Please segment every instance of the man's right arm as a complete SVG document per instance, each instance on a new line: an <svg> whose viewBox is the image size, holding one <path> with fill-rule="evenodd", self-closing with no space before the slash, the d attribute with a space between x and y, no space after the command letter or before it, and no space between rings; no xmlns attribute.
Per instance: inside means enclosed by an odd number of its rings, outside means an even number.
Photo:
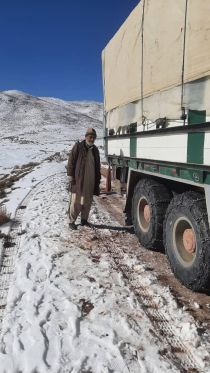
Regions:
<svg viewBox="0 0 210 373"><path fill-rule="evenodd" d="M76 164L78 153L78 143L76 143L73 147L69 155L69 157L67 167L67 175L70 176L70 180L75 179L75 170Z"/></svg>

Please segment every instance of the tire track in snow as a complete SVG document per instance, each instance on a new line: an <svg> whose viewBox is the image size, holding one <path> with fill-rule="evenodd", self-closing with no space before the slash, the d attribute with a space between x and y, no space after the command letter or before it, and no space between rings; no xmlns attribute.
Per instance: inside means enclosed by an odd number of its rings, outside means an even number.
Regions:
<svg viewBox="0 0 210 373"><path fill-rule="evenodd" d="M10 227L9 236L10 237L8 247L4 247L1 257L0 276L0 335L1 333L2 323L7 303L7 297L9 288L12 278L14 270L15 265L15 261L20 245L22 230L22 219L28 205L31 200L35 195L43 186L48 180L53 178L59 174L63 174L66 172L60 172L49 176L42 180L33 187L19 204L16 210L15 216L12 223ZM17 297L17 303L18 301L18 295ZM20 295L23 296L23 294Z"/></svg>
<svg viewBox="0 0 210 373"><path fill-rule="evenodd" d="M158 309L158 305L153 298L150 293L145 287L138 284L133 284L131 271L127 267L125 263L121 262L122 263L118 263L118 268L122 273L124 277L126 277L131 289L137 297L138 300L143 307L144 311L150 320L153 326L154 330L154 334L159 338L161 342L167 341L169 348L168 350L163 349L161 353L174 362L178 369L181 365L181 368L185 371L201 372L202 368L194 353L182 342L175 327L173 327L173 321L162 312Z"/></svg>
<svg viewBox="0 0 210 373"><path fill-rule="evenodd" d="M132 247L125 248L126 242L129 241L129 237L130 233L126 232L126 227L122 238L115 231L111 231L111 237L103 234L103 231L100 231L99 226L97 221L97 228L94 228L95 237L94 242L97 242L98 248L93 244L90 250L94 252L94 256L103 252L107 253L113 262L113 266L121 273L126 284L136 296L139 303L142 307L146 315L150 319L153 329L150 331L160 340L160 346L162 345L161 355L174 364L181 372L202 372L206 370L202 361L196 352L197 347L190 346L180 338L180 330L177 326L176 319L172 319L171 315L167 311L166 307L163 307L163 311L161 311L158 301L162 296L162 294L155 294L149 285L143 285L142 283L147 274L142 271L138 272L138 265L128 265L128 255L130 259L136 261L136 254ZM100 207L100 202L96 203L96 205L100 210L100 219L103 225L103 217L107 214L111 217L110 213L101 210ZM210 352L210 344L205 348ZM116 221L112 221L116 226ZM100 251L102 247L104 251Z"/></svg>

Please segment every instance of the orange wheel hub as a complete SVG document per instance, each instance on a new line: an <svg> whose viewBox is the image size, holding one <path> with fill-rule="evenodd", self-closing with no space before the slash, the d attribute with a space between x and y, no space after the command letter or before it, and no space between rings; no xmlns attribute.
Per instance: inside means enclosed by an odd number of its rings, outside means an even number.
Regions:
<svg viewBox="0 0 210 373"><path fill-rule="evenodd" d="M196 249L196 241L195 234L193 230L194 229L185 229L184 233L183 234L183 242L185 250L189 253L194 253Z"/></svg>
<svg viewBox="0 0 210 373"><path fill-rule="evenodd" d="M144 210L144 218L147 223L149 223L151 219L151 214L149 205L147 205L149 204L145 205Z"/></svg>

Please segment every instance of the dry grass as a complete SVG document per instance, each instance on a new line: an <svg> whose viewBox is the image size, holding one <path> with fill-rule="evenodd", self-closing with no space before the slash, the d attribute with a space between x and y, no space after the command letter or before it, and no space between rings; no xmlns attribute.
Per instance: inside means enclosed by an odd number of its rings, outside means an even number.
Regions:
<svg viewBox="0 0 210 373"><path fill-rule="evenodd" d="M6 193L4 189L0 189L0 199L2 199L6 197Z"/></svg>
<svg viewBox="0 0 210 373"><path fill-rule="evenodd" d="M40 163L34 162L30 162L27 164L25 164L20 167L19 166L15 166L13 170L12 169L11 174L7 174L0 178L0 198L3 199L9 192L5 190L11 188L14 184L16 182L22 178L30 172L31 172L33 168L39 164Z"/></svg>
<svg viewBox="0 0 210 373"><path fill-rule="evenodd" d="M6 210L5 206L1 206L3 207L0 207L0 225L2 225L10 221L10 217Z"/></svg>
<svg viewBox="0 0 210 373"><path fill-rule="evenodd" d="M41 163L37 162L30 162L26 164L24 164L19 168L24 169L30 168L28 169L30 169L34 167L39 165Z"/></svg>

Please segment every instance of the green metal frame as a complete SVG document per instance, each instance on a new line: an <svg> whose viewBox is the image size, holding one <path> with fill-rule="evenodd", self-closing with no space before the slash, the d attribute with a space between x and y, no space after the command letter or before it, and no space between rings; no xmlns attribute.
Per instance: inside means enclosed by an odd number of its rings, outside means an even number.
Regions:
<svg viewBox="0 0 210 373"><path fill-rule="evenodd" d="M187 157L187 163L203 164L203 152L204 146L205 132L196 131L192 131L194 132L188 134L188 138ZM200 123L202 123L206 121L206 111L190 110L188 112L188 123L191 128Z"/></svg>
<svg viewBox="0 0 210 373"><path fill-rule="evenodd" d="M110 136L104 136L105 143L107 146L108 140L122 138L130 138L130 157L123 157L106 154L110 163L119 167L128 167L143 173L151 173L160 177L166 177L171 180L175 179L181 182L191 182L194 184L203 185L210 185L210 166L203 165L204 143L206 131L210 132L210 122L206 122L206 111L190 110L188 112L188 125L182 126L159 129L137 132L137 123L133 123L126 127L126 130L121 135L117 134ZM187 163L173 163L169 162L143 159L136 158L137 142L137 138L142 137L154 136L164 134L174 134L177 133L184 133L188 134L187 157Z"/></svg>
<svg viewBox="0 0 210 373"><path fill-rule="evenodd" d="M172 163L168 162L150 161L143 159L128 158L124 157L123 158L109 155L108 158L110 164L115 165L122 168L127 167L143 173L148 173L146 172L152 173L160 177L165 176L169 179L173 180L174 179L178 179L183 182L185 181L195 183L200 185L205 184L210 185L210 167L198 165Z"/></svg>

